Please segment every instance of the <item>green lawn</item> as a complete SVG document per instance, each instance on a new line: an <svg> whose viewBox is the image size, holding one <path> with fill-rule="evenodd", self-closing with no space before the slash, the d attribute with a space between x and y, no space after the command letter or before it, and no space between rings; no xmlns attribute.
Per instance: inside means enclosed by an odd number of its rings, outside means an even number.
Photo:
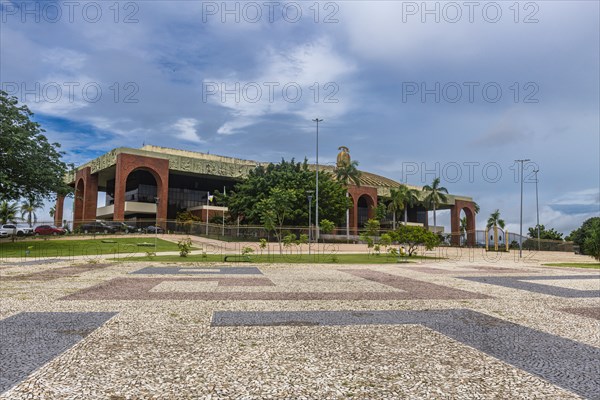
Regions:
<svg viewBox="0 0 600 400"><path fill-rule="evenodd" d="M600 263L550 263L546 264L542 264L546 266L567 267L585 268L594 269L600 269Z"/></svg>
<svg viewBox="0 0 600 400"><path fill-rule="evenodd" d="M397 258L383 255L378 256L365 254L330 254L310 255L306 254L298 255L286 255L273 254L269 255L249 255L250 263L330 263L353 264L397 264ZM216 254L209 254L205 255L192 253L187 257L180 257L176 255L160 255L153 257L128 257L125 261L147 261L149 260L161 262L223 262L226 255ZM427 257L413 256L410 260L423 259ZM237 256L238 260L241 257ZM232 261L231 258L227 261Z"/></svg>
<svg viewBox="0 0 600 400"><path fill-rule="evenodd" d="M154 237L133 238L87 239L83 240L39 239L14 242L4 242L0 243L0 259L12 257L26 257L26 251L29 250L29 257L61 257L86 255L119 254L144 255L149 251L154 252ZM156 251L178 251L178 247L176 243L158 239ZM138 243L148 243L152 246L138 246ZM113 242L109 243L103 242L103 240Z"/></svg>

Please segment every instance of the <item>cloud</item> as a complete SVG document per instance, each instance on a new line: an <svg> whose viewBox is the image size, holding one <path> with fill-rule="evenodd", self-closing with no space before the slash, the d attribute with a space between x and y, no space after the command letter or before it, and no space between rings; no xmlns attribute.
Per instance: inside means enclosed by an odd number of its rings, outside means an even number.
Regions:
<svg viewBox="0 0 600 400"><path fill-rule="evenodd" d="M354 64L336 52L330 39L322 39L300 45L287 51L278 51L272 48L266 50L258 62L260 66L256 69L261 73L249 79L241 79L239 74L235 73L231 76L208 78L204 80L204 86L207 90L206 97L211 104L229 109L231 120L224 123L218 130L219 134L229 135L243 131L243 129L256 123L264 116L270 114L291 115L304 118L309 118L318 115L332 118L339 117L349 111L352 107L351 85L344 86L347 78L355 69ZM341 88L346 91L342 98Z"/></svg>
<svg viewBox="0 0 600 400"><path fill-rule="evenodd" d="M177 137L183 140L192 142L201 143L202 141L195 128L198 123L197 119L191 118L181 118L172 125L173 129L178 132Z"/></svg>

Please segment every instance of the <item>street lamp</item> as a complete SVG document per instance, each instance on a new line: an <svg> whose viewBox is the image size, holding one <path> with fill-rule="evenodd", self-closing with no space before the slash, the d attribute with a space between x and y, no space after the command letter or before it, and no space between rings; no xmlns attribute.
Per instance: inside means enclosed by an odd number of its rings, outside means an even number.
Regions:
<svg viewBox="0 0 600 400"><path fill-rule="evenodd" d="M530 161L530 159L521 159L519 160L515 160L515 162L517 162L521 164L520 169L520 189L521 193L520 200L520 226L519 247L519 257L522 258L522 230L523 208L523 167L524 167L523 163L526 162Z"/></svg>
<svg viewBox="0 0 600 400"><path fill-rule="evenodd" d="M309 212L308 233L308 237L309 235L308 242L308 247L309 257L311 254L311 242L312 238L311 231L312 233L311 224L312 204L312 195L313 191L312 190L308 190L307 192L306 190L308 201L309 206L308 210Z"/></svg>
<svg viewBox="0 0 600 400"><path fill-rule="evenodd" d="M539 212L538 191L538 178L537 174L539 171L539 169L533 171L535 174L536 195L536 214L537 224L536 222L537 234L538 250L539 252L541 248L540 241L540 231Z"/></svg>
<svg viewBox="0 0 600 400"><path fill-rule="evenodd" d="M319 140L319 122L323 122L323 119L316 118L311 121L316 122L316 178L315 209L316 207L315 216L315 226L316 224L315 237L316 241L318 244L319 236L319 162L318 158Z"/></svg>
<svg viewBox="0 0 600 400"><path fill-rule="evenodd" d="M157 245L158 227L158 215L159 201L159 197L154 197L155 202L156 206L156 216L155 235L155 242L154 246L155 250L155 254L157 251Z"/></svg>

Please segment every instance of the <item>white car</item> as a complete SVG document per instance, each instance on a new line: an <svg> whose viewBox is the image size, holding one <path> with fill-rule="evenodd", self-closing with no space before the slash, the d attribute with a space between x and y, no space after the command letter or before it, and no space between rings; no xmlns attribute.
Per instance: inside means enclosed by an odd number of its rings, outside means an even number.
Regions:
<svg viewBox="0 0 600 400"><path fill-rule="evenodd" d="M9 236L8 232L2 229L0 229L0 238L4 238Z"/></svg>
<svg viewBox="0 0 600 400"><path fill-rule="evenodd" d="M14 224L4 224L0 226L0 230L4 231L5 232L9 235L24 236L32 235L33 233L33 228L21 226Z"/></svg>

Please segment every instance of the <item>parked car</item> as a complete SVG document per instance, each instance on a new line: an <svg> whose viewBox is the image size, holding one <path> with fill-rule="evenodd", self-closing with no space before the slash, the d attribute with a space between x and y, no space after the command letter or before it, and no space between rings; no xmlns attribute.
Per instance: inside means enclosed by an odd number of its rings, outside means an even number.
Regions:
<svg viewBox="0 0 600 400"><path fill-rule="evenodd" d="M37 235L64 235L67 231L63 228L58 227L51 225L40 225L34 229L34 233Z"/></svg>
<svg viewBox="0 0 600 400"><path fill-rule="evenodd" d="M118 231L120 231L126 233L131 233L138 232L140 229L132 225L130 225L124 222L114 221L106 221L105 224L114 228Z"/></svg>
<svg viewBox="0 0 600 400"><path fill-rule="evenodd" d="M83 233L87 234L88 233L103 233L107 234L112 233L117 233L117 228L110 226L103 222L96 221L94 222L86 223L79 226L79 230Z"/></svg>
<svg viewBox="0 0 600 400"><path fill-rule="evenodd" d="M33 233L33 228L18 225L14 224L4 224L0 226L0 229L8 233L8 235L25 236L34 234Z"/></svg>
<svg viewBox="0 0 600 400"><path fill-rule="evenodd" d="M143 229L147 233L157 233L161 234L165 232L164 231L162 227L149 226Z"/></svg>
<svg viewBox="0 0 600 400"><path fill-rule="evenodd" d="M8 232L2 229L0 229L0 238L2 238L9 237L9 236Z"/></svg>

